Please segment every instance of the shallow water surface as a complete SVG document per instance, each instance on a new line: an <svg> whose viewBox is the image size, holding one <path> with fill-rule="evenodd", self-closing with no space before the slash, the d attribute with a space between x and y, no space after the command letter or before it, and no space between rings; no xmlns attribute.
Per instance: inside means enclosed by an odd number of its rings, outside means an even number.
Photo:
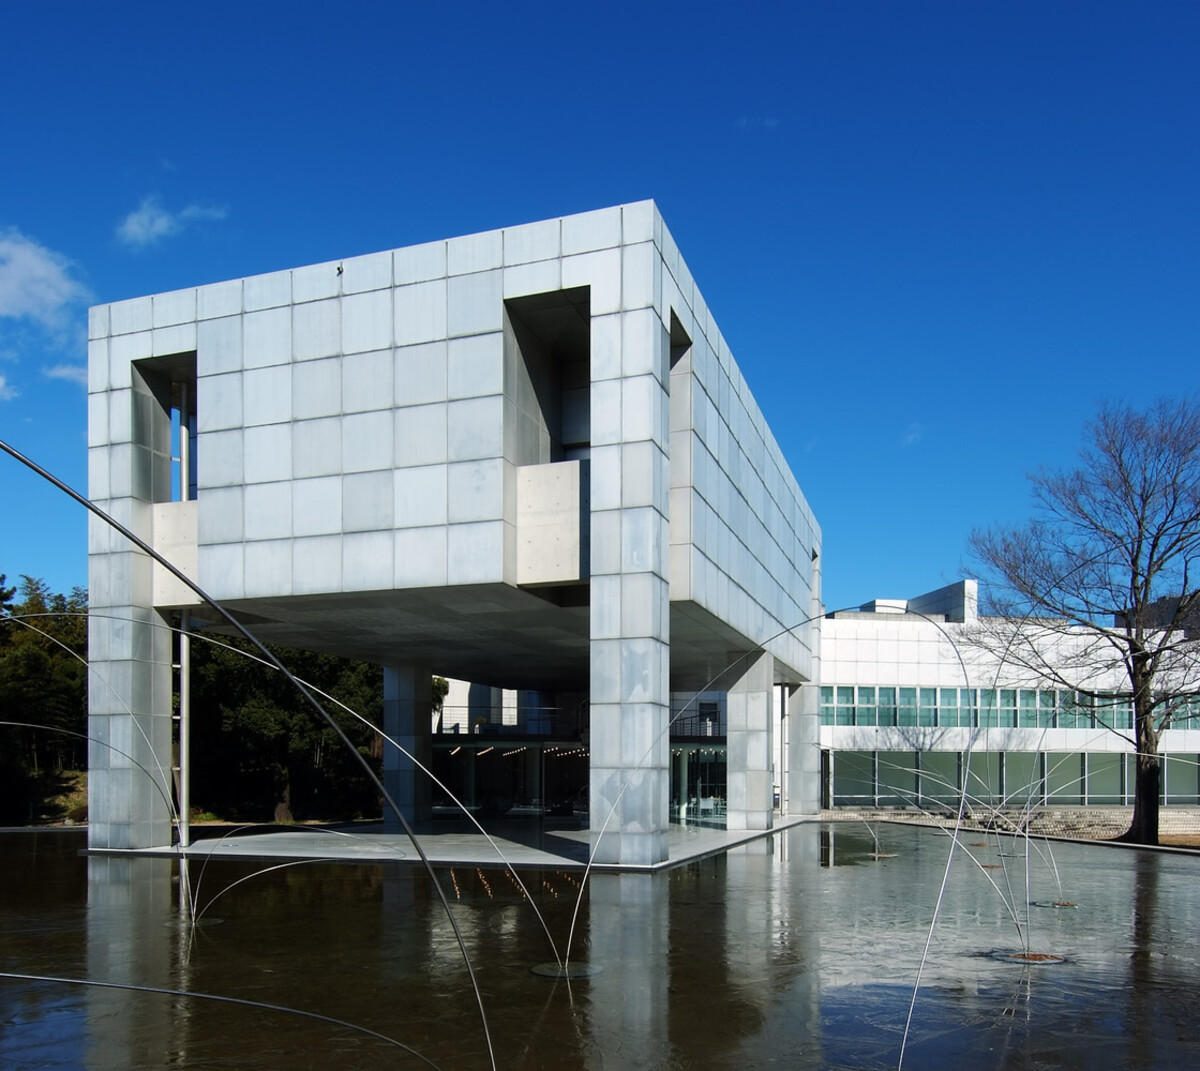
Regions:
<svg viewBox="0 0 1200 1071"><path fill-rule="evenodd" d="M582 898L570 959L596 972L568 983L536 976L530 968L555 958L547 938L515 880L502 870L459 866L438 872L475 970L498 1068L896 1068L920 969L904 1068L1172 1068L1200 1065L1200 1004L1189 996L1200 971L1200 859L1095 846L1031 844L1008 839L958 847L925 956L951 841L939 832L894 826L866 826L812 824L793 828L742 849L657 875L592 874ZM253 862L133 860L81 856L81 832L0 834L0 971L48 980L0 979L0 1068L46 1068L488 1068L491 1061L478 1007L455 934L425 872L409 863L302 863L257 873ZM582 873L547 870L521 873L561 952L567 941ZM994 958L995 951L1063 956L1063 963L1014 964ZM192 890L201 921L193 931L180 904L183 885Z"/></svg>

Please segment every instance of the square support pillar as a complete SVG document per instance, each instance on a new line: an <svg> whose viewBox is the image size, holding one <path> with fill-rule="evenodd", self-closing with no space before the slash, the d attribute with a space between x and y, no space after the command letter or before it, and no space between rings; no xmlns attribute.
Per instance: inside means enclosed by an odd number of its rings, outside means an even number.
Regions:
<svg viewBox="0 0 1200 1071"><path fill-rule="evenodd" d="M786 815L816 815L820 812L821 792L821 759L819 733L819 686L812 682L788 689L786 707L789 730L788 741L787 799Z"/></svg>
<svg viewBox="0 0 1200 1071"><path fill-rule="evenodd" d="M94 849L141 849L171 845L174 813L172 770L172 687L170 631L155 611L135 606L106 606L89 619L90 676L89 681L89 716L88 845Z"/></svg>
<svg viewBox="0 0 1200 1071"><path fill-rule="evenodd" d="M764 830L773 828L774 798L772 755L774 657L764 652L743 658L744 672L727 692L727 828L731 830Z"/></svg>
<svg viewBox="0 0 1200 1071"><path fill-rule="evenodd" d="M427 821L431 816L431 786L429 776L416 765L417 761L428 769L432 762L432 674L429 664L384 667L383 729L387 737L383 747L383 779L384 787L410 824ZM398 818L385 801L383 818L385 831L398 832L401 828ZM403 751L390 742L395 741Z"/></svg>
<svg viewBox="0 0 1200 1071"><path fill-rule="evenodd" d="M596 861L646 866L667 859L669 775L669 705L666 700L670 650L666 644L649 638L592 642L592 696L600 689L620 688L625 701L595 702L590 707L590 830ZM661 700L651 698L662 692Z"/></svg>
<svg viewBox="0 0 1200 1071"><path fill-rule="evenodd" d="M670 613L669 562L669 333L652 309L637 317L624 314L597 316L592 308L592 411L618 417L593 423L590 457L590 832L596 861L644 866L666 860L669 819Z"/></svg>

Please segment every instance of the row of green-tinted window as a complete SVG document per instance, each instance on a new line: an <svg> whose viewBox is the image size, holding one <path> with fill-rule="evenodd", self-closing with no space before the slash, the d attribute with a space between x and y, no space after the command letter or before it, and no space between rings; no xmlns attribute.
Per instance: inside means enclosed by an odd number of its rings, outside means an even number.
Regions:
<svg viewBox="0 0 1200 1071"><path fill-rule="evenodd" d="M962 752L883 752L841 751L824 753L826 805L920 807L930 805L957 806L964 791L970 804L1017 806L1029 804L1088 805L1126 805L1133 802L1136 756L1122 753ZM1163 755L1159 801L1168 804L1200 805L1200 754Z"/></svg>
<svg viewBox="0 0 1200 1071"><path fill-rule="evenodd" d="M1126 698L1095 698L1066 690L996 689L910 687L821 686L821 723L825 725L874 726L1080 728L1105 727L1123 729L1132 728L1132 705ZM1173 717L1172 728L1200 727L1200 703L1194 702Z"/></svg>

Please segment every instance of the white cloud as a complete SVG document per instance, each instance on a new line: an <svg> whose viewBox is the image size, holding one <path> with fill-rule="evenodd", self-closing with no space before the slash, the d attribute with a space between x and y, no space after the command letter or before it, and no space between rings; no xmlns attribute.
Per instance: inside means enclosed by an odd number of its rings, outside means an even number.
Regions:
<svg viewBox="0 0 1200 1071"><path fill-rule="evenodd" d="M908 425L901 438L901 446L908 447L914 445L922 439L924 431L923 425L917 421Z"/></svg>
<svg viewBox="0 0 1200 1071"><path fill-rule="evenodd" d="M179 223L173 216L162 208L155 197L145 197L138 208L125 217L116 230L116 235L122 243L135 248L141 248L154 244L179 230Z"/></svg>
<svg viewBox="0 0 1200 1071"><path fill-rule="evenodd" d="M158 197L154 195L146 195L137 209L127 215L117 226L115 232L117 239L129 248L140 250L157 244L167 238L179 233L192 223L210 220L223 220L227 214L226 208L191 204L174 213L163 207Z"/></svg>
<svg viewBox="0 0 1200 1071"><path fill-rule="evenodd" d="M8 383L5 376L0 373L0 400L10 400L17 397L18 392L12 387Z"/></svg>
<svg viewBox="0 0 1200 1071"><path fill-rule="evenodd" d="M88 289L72 275L73 265L69 259L45 247L14 229L0 231L0 317L30 320L56 334L64 331L80 305L86 304L92 297Z"/></svg>
<svg viewBox="0 0 1200 1071"><path fill-rule="evenodd" d="M80 364L60 364L45 369L45 375L50 378L74 382L86 388L88 377L87 366Z"/></svg>

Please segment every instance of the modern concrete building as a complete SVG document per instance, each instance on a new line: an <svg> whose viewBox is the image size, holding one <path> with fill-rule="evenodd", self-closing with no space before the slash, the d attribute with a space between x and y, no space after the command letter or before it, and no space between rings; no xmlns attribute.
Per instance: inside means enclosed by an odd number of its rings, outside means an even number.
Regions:
<svg viewBox="0 0 1200 1071"><path fill-rule="evenodd" d="M535 694L560 734L586 746L592 834L601 861L648 864L664 859L669 816L671 695L719 684L725 695L726 821L733 828L769 828L777 772L786 809L815 811L818 801L816 669L820 530L654 203L648 202L114 303L91 309L89 355L89 497L173 561L261 638L375 661L385 668L385 730L423 763L431 759L431 673ZM212 621L193 593L96 519L90 528L91 661L90 844L133 849L170 842L173 756L171 621ZM385 782L412 817L429 813L429 785L404 755L385 748ZM789 693L782 750L774 742L779 684Z"/></svg>
<svg viewBox="0 0 1200 1071"><path fill-rule="evenodd" d="M854 611L833 612L822 624L821 742L826 783L826 804L837 806L957 807L962 791L975 809L999 806L1133 804L1134 776L1131 703L1116 696L1129 685L1112 672L1077 684L1089 687L1089 695L1037 677L1012 658L1008 663L970 639L980 627L976 581L966 580L908 600L877 600ZM1192 700L1162 735L1164 803L1200 804L1200 701ZM1086 640L1059 629L1043 632L1032 622L1022 629L1026 642L1042 643L1064 666L1079 665L1069 646Z"/></svg>

